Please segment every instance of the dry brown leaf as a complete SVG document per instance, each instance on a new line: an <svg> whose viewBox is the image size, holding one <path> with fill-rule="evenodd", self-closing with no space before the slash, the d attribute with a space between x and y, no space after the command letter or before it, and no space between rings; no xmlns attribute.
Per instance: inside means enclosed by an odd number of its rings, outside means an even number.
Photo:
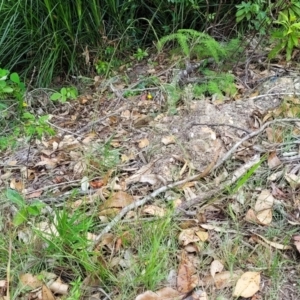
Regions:
<svg viewBox="0 0 300 300"><path fill-rule="evenodd" d="M242 271L241 270L237 270L233 273L229 271L225 271L220 273L215 274L214 278L210 275L203 278L203 285L207 287L213 285L215 285L217 289L222 289L224 288L233 286L241 275L242 273Z"/></svg>
<svg viewBox="0 0 300 300"><path fill-rule="evenodd" d="M156 174L143 174L145 175L141 175L140 180L140 182L144 183L148 183L152 185L156 185L161 182L160 181L159 176Z"/></svg>
<svg viewBox="0 0 300 300"><path fill-rule="evenodd" d="M51 291L47 286L43 284L42 289L42 300L55 300L55 299Z"/></svg>
<svg viewBox="0 0 300 300"><path fill-rule="evenodd" d="M163 217L165 215L165 211L164 209L154 205L147 205L143 208L142 212L145 214L161 217Z"/></svg>
<svg viewBox="0 0 300 300"><path fill-rule="evenodd" d="M296 247L299 253L300 253L300 235L295 235L297 236L293 236L294 244Z"/></svg>
<svg viewBox="0 0 300 300"><path fill-rule="evenodd" d="M271 143L282 143L284 135L282 130L278 128L276 129L275 130L269 127L265 129L265 131L267 135L268 141Z"/></svg>
<svg viewBox="0 0 300 300"><path fill-rule="evenodd" d="M280 160L277 156L276 152L275 151L270 153L269 152L268 159L268 165L270 169L271 169L275 168L281 165L283 163Z"/></svg>
<svg viewBox="0 0 300 300"><path fill-rule="evenodd" d="M82 161L79 161L74 165L73 170L74 174L78 175L77 176L82 174L87 168L86 162Z"/></svg>
<svg viewBox="0 0 300 300"><path fill-rule="evenodd" d="M174 144L175 142L175 136L171 135L170 136L166 136L161 139L161 142L165 145Z"/></svg>
<svg viewBox="0 0 300 300"><path fill-rule="evenodd" d="M260 273L258 272L246 272L241 276L236 285L233 293L233 297L242 297L246 298L251 297L257 292L259 291L260 281Z"/></svg>
<svg viewBox="0 0 300 300"><path fill-rule="evenodd" d="M25 273L20 275L20 282L24 285L33 289L35 289L42 286L42 281L40 280L35 276L29 273Z"/></svg>
<svg viewBox="0 0 300 300"><path fill-rule="evenodd" d="M35 163L35 167L40 166L44 166L48 169L53 169L57 166L58 162L59 162L57 158L50 158L52 159L42 156L41 159L41 161L36 164Z"/></svg>
<svg viewBox="0 0 300 300"><path fill-rule="evenodd" d="M70 287L66 284L62 283L60 279L59 278L49 286L50 290L56 294L67 295L68 293L68 287Z"/></svg>
<svg viewBox="0 0 300 300"><path fill-rule="evenodd" d="M190 228L182 230L178 238L179 244L185 246L191 243L197 242L201 240L200 239L196 234L197 231L199 231L199 228L197 227L192 227L194 228Z"/></svg>
<svg viewBox="0 0 300 300"><path fill-rule="evenodd" d="M105 185L105 179L95 179L89 182L89 186L93 189L99 189L103 186Z"/></svg>
<svg viewBox="0 0 300 300"><path fill-rule="evenodd" d="M257 213L256 216L257 220L263 225L269 225L272 221L272 210L270 209L265 209L267 210L263 210Z"/></svg>
<svg viewBox="0 0 300 300"><path fill-rule="evenodd" d="M211 275L214 279L216 273L219 273L223 271L224 266L219 260L215 260L211 263L210 270Z"/></svg>
<svg viewBox="0 0 300 300"><path fill-rule="evenodd" d="M23 192L25 187L25 186L22 180L17 179L13 178L12 178L10 182L10 188L18 191L19 192Z"/></svg>
<svg viewBox="0 0 300 300"><path fill-rule="evenodd" d="M110 208L123 208L128 205L132 203L134 200L132 196L127 193L122 191L119 191L115 193L99 207L100 211L103 210Z"/></svg>
<svg viewBox="0 0 300 300"><path fill-rule="evenodd" d="M257 212L259 212L263 210L270 209L272 208L274 203L274 199L270 191L268 190L262 190L256 201L254 209Z"/></svg>
<svg viewBox="0 0 300 300"><path fill-rule="evenodd" d="M299 187L300 187L300 177L294 174L285 174L285 178L293 189L295 189Z"/></svg>
<svg viewBox="0 0 300 300"><path fill-rule="evenodd" d="M153 167L154 162L152 162L144 166L133 175L126 179L125 181L127 185L130 184L137 182L139 182L142 175L148 174L151 173L152 165Z"/></svg>
<svg viewBox="0 0 300 300"><path fill-rule="evenodd" d="M244 219L248 222L251 223L259 224L259 220L258 220L254 211L255 210L249 209L246 214Z"/></svg>
<svg viewBox="0 0 300 300"><path fill-rule="evenodd" d="M286 198L286 194L279 189L275 184L274 182L271 182L272 194L276 199L276 197L279 198L284 198L282 199Z"/></svg>
<svg viewBox="0 0 300 300"><path fill-rule="evenodd" d="M166 287L162 289L155 292L149 291L147 291L140 295L135 298L135 300L178 300L183 298L179 297L182 295L177 291L169 287Z"/></svg>
<svg viewBox="0 0 300 300"><path fill-rule="evenodd" d="M226 231L225 229L219 226L211 224L198 224L203 228L209 230L213 230L217 232L222 232Z"/></svg>
<svg viewBox="0 0 300 300"><path fill-rule="evenodd" d="M143 138L145 139L140 140L138 145L141 149L146 147L149 146L149 140L147 138Z"/></svg>
<svg viewBox="0 0 300 300"><path fill-rule="evenodd" d="M34 191L27 194L26 195L26 199L29 199L41 197L39 196L44 192L41 190L39 191Z"/></svg>
<svg viewBox="0 0 300 300"><path fill-rule="evenodd" d="M203 242L207 241L209 236L208 233L209 232L203 231L197 231L195 232L198 237L199 237L202 242Z"/></svg>
<svg viewBox="0 0 300 300"><path fill-rule="evenodd" d="M88 134L82 141L82 143L86 145L90 144L91 141L95 139L96 135L94 132L92 132Z"/></svg>
<svg viewBox="0 0 300 300"><path fill-rule="evenodd" d="M178 270L177 281L177 288L179 292L183 293L187 293L191 291L195 286L195 282L193 278L193 276L195 272L195 268L192 263L187 256L185 251L182 251L180 262Z"/></svg>

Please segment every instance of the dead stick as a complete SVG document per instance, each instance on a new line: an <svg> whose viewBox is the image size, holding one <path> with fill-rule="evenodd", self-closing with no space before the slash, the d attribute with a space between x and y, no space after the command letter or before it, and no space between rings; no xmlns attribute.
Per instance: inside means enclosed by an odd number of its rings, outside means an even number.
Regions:
<svg viewBox="0 0 300 300"><path fill-rule="evenodd" d="M215 165L220 153L221 147L220 142L216 151L215 156L212 162L206 167L204 171L199 174L192 176L180 181L178 181L162 187L156 190L142 199L131 204L123 208L117 216L107 225L95 239L93 244L93 248L97 246L101 240L104 234L108 233L128 212L139 207L143 205L160 194L168 190L186 183L190 181L195 180L202 178L203 178L208 175Z"/></svg>
<svg viewBox="0 0 300 300"><path fill-rule="evenodd" d="M263 130L267 127L272 124L280 122L299 122L299 119L281 119L277 120L274 120L266 123L258 130L251 133L247 135L233 146L215 165L214 161L201 173L173 183L162 187L156 190L142 199L131 204L123 208L120 212L101 232L95 239L92 248L95 248L99 243L104 234L108 233L127 213L132 210L143 205L160 194L168 190L193 180L196 180L205 177L211 170L215 170L225 162L235 151L242 143L251 138L264 131ZM216 151L217 154L220 151Z"/></svg>
<svg viewBox="0 0 300 300"><path fill-rule="evenodd" d="M252 132L244 137L239 141L222 157L216 164L213 169L214 170L221 166L237 149L243 143L247 140L248 140L261 133L269 126L276 123L283 122L300 122L300 119L276 119L278 120L273 120L266 123L257 130Z"/></svg>

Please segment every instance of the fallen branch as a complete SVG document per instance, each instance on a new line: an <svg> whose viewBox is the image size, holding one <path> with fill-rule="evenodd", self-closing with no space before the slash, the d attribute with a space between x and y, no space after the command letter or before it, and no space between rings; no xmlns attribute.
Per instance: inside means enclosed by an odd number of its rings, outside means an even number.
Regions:
<svg viewBox="0 0 300 300"><path fill-rule="evenodd" d="M173 188L184 184L190 181L197 180L206 176L207 176L214 167L216 163L220 153L221 147L220 143L218 141L217 149L215 153L215 156L212 162L206 167L204 171L199 174L194 175L183 180L172 183L168 185L166 185L156 190L142 199L131 204L123 208L117 216L107 225L95 239L94 241L93 248L97 246L101 240L104 234L108 233L128 212L141 206L145 204L149 201L153 199L160 194L168 190Z"/></svg>
<svg viewBox="0 0 300 300"><path fill-rule="evenodd" d="M202 178L208 175L212 171L216 169L222 165L236 150L242 143L251 138L261 133L270 125L281 122L299 122L299 119L280 119L278 120L274 120L266 123L259 129L247 135L238 142L216 163L215 162L218 158L220 150L219 148L216 152L216 155L214 159L210 164L202 173L192 176L180 181L178 181L162 187L156 190L142 199L131 204L123 208L120 212L101 232L95 239L92 248L95 248L100 242L104 234L108 233L128 212L141 206L145 204L160 194L168 190L173 188L184 184L188 182ZM218 188L219 191L223 189L227 186L235 182L241 175L238 176L234 175L231 181L227 181ZM187 202L185 202L190 204L182 205L180 209L184 209L193 205L193 200L196 204L204 198L197 197L192 200ZM252 166L252 161L254 165L259 159L259 154L250 161L249 165ZM216 190L211 190L206 196L206 198L212 197L216 192ZM243 166L245 173L248 169Z"/></svg>
<svg viewBox="0 0 300 300"><path fill-rule="evenodd" d="M214 170L221 166L227 159L233 155L233 154L237 149L240 146L246 141L258 135L264 131L267 127L273 124L281 122L300 122L300 119L276 119L278 120L273 120L266 123L257 130L252 132L249 134L245 136L232 147L216 164L213 169Z"/></svg>
<svg viewBox="0 0 300 300"><path fill-rule="evenodd" d="M197 196L194 198L180 205L176 210L175 214L180 214L181 212L185 212L185 210L193 206L198 205L200 201L201 202L201 206L202 208L206 205L212 204L205 201L213 197L215 199L218 194L234 183L246 173L249 169L260 161L260 156L261 155L257 154L251 158L247 163L243 165L234 172L231 179L224 182L216 188Z"/></svg>

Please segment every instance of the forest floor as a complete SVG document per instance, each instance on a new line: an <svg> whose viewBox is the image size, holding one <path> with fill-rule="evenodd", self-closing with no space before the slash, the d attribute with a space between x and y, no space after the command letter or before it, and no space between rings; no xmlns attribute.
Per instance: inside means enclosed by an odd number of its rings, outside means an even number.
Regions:
<svg viewBox="0 0 300 300"><path fill-rule="evenodd" d="M32 109L42 108L53 116L49 122L57 132L55 136L36 141L18 140L20 147L1 153L1 208L0 229L3 234L0 238L0 299L135 299L139 300L160 299L270 299L300 299L300 271L298 263L300 247L300 193L299 149L300 123L297 118L300 112L300 83L293 65L256 62L239 63L233 71L237 92L233 97L213 95L197 97L193 94L190 83L186 82L180 87L180 98L176 105L176 112L170 113L166 86L179 68L170 58L157 58L135 64L132 68L107 80L97 77L87 83L80 79L75 83L84 90L78 98L63 104L53 105L45 91L35 90L30 92ZM194 71L187 78L198 78L203 76Z"/></svg>

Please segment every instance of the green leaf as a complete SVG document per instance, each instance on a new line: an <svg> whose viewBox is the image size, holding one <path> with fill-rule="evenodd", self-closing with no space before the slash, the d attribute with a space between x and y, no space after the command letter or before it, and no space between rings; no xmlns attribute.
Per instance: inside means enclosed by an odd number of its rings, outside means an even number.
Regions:
<svg viewBox="0 0 300 300"><path fill-rule="evenodd" d="M20 83L20 79L18 74L16 73L12 73L10 76L10 80L15 83L19 84Z"/></svg>
<svg viewBox="0 0 300 300"><path fill-rule="evenodd" d="M55 92L57 93L53 93L50 98L53 102L54 101L58 100L62 98L62 94Z"/></svg>
<svg viewBox="0 0 300 300"><path fill-rule="evenodd" d="M38 216L40 214L41 210L42 207L34 206L32 206L32 205L28 207L27 210L30 215L34 216Z"/></svg>
<svg viewBox="0 0 300 300"><path fill-rule="evenodd" d="M244 16L245 13L245 9L241 9L236 12L236 17L239 17Z"/></svg>
<svg viewBox="0 0 300 300"><path fill-rule="evenodd" d="M62 96L66 96L67 94L67 89L66 88L62 88L60 91Z"/></svg>
<svg viewBox="0 0 300 300"><path fill-rule="evenodd" d="M12 88L8 86L5 87L1 90L5 93L12 93L14 91L13 88Z"/></svg>
<svg viewBox="0 0 300 300"><path fill-rule="evenodd" d="M18 226L25 222L27 219L28 212L27 212L26 208L24 208L19 211L18 211L13 220L13 224L16 226Z"/></svg>
<svg viewBox="0 0 300 300"><path fill-rule="evenodd" d="M35 118L34 115L30 114L32 113L26 112L24 113L23 113L22 117L27 120L31 120L32 122Z"/></svg>
<svg viewBox="0 0 300 300"><path fill-rule="evenodd" d="M15 204L20 207L24 207L26 205L23 197L16 191L12 189L8 189L6 193L7 198L12 202Z"/></svg>

